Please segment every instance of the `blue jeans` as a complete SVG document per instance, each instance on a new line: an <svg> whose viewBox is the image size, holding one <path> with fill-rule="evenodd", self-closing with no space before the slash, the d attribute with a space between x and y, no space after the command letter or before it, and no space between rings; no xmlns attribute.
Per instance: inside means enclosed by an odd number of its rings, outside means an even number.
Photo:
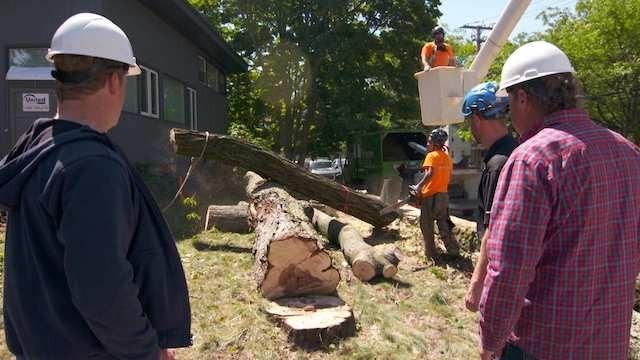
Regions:
<svg viewBox="0 0 640 360"><path fill-rule="evenodd" d="M499 360L536 360L534 357L526 353L521 349L513 344L507 343Z"/></svg>

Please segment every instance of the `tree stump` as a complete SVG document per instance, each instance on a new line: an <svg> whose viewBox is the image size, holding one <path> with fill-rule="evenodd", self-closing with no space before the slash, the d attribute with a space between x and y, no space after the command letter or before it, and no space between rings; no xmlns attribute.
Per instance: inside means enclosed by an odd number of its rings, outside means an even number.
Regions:
<svg viewBox="0 0 640 360"><path fill-rule="evenodd" d="M334 343L341 339L355 334L355 320L351 308L338 298L329 296L307 296L295 298L283 298L269 304L265 310L271 317L275 321L287 331L289 341L301 348L312 350Z"/></svg>
<svg viewBox="0 0 640 360"><path fill-rule="evenodd" d="M255 257L254 266L254 275L257 287L265 298L272 299L310 294L317 295L334 294L340 279L339 271L333 267L331 257L322 247L320 237L308 220L299 201L292 197L276 183L267 182L255 173L248 172L245 176L247 181L246 192L251 201L249 209L250 221L255 232L255 239L253 251Z"/></svg>
<svg viewBox="0 0 640 360"><path fill-rule="evenodd" d="M248 203L244 202L240 202L236 205L210 205L208 208L205 221L205 232L215 227L217 229L224 232L243 233L249 233L251 230L248 218L249 216Z"/></svg>
<svg viewBox="0 0 640 360"><path fill-rule="evenodd" d="M309 207L304 209L316 229L328 239L332 243L340 247L352 268L352 271L356 277L365 282L369 281L375 277L381 275L387 278L391 278L396 275L400 251L393 245L382 245L372 246L366 243L359 232L353 227L343 223L315 208Z"/></svg>

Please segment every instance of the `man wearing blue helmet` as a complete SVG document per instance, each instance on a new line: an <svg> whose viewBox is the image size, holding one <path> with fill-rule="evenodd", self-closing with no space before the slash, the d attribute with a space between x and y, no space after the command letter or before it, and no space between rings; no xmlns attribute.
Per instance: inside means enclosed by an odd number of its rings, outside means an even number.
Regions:
<svg viewBox="0 0 640 360"><path fill-rule="evenodd" d="M486 274L487 262L485 240L485 231L488 227L493 199L500 172L512 151L516 148L517 142L510 134L504 120L508 107L508 98L496 96L497 87L494 83L488 82L477 85L466 94L462 108L462 112L476 141L481 144L486 151L484 159L484 164L478 189L479 209L479 217L477 221L477 228L478 236L481 240L481 246L480 257L474 271L469 289L465 298L466 307L472 311L477 311L483 287L484 279Z"/></svg>

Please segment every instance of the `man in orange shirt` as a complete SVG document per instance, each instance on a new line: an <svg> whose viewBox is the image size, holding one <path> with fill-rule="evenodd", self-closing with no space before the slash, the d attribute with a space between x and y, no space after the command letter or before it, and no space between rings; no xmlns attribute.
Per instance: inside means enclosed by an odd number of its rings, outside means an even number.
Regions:
<svg viewBox="0 0 640 360"><path fill-rule="evenodd" d="M425 44L421 51L421 57L425 72L431 68L442 66L456 66L455 58L451 46L444 42L444 38L445 34L444 29L440 26L438 26L433 29L432 33L433 41Z"/></svg>
<svg viewBox="0 0 640 360"><path fill-rule="evenodd" d="M419 198L421 206L420 226L425 246L425 254L428 260L438 263L438 257L434 240L434 221L437 222L439 234L444 243L448 253L452 255L459 255L458 245L452 235L448 220L448 207L449 203L448 192L448 186L452 171L452 161L449 156L444 150L448 135L443 129L435 129L430 133L427 143L428 151L423 164L424 175L420 182L410 188L411 193Z"/></svg>

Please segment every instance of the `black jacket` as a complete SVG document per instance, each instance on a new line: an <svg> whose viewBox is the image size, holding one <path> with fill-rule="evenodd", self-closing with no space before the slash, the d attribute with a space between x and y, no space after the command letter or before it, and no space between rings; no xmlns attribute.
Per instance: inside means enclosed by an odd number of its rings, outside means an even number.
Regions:
<svg viewBox="0 0 640 360"><path fill-rule="evenodd" d="M191 345L189 299L184 273L173 238L162 215L145 184L120 150L105 135L79 124L62 120L40 119L20 138L12 151L0 163L0 203L8 212L4 268L4 321L7 345L13 353L27 359L158 359L160 348L184 347Z"/></svg>
<svg viewBox="0 0 640 360"><path fill-rule="evenodd" d="M518 143L509 133L503 137L497 140L487 151L484 158L484 166L482 172L478 190L479 207L478 212L479 218L477 222L477 233L479 238L482 239L484 233L488 227L490 219L492 203L499 177L502 169L512 151L518 146Z"/></svg>

